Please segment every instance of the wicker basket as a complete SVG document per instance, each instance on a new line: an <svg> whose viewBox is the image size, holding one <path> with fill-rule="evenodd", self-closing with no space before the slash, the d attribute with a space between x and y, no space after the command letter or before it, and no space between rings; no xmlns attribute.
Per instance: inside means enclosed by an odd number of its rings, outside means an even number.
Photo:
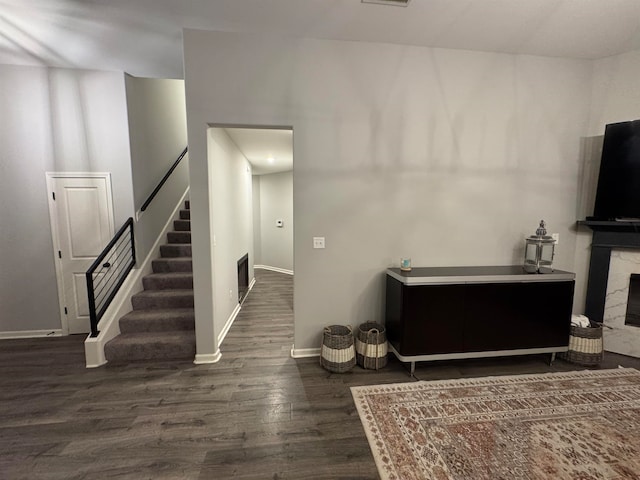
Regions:
<svg viewBox="0 0 640 480"><path fill-rule="evenodd" d="M594 327L580 327L572 325L570 330L569 349L567 352L560 354L561 357L570 362L582 365L595 365L600 363L603 358L603 329L601 324Z"/></svg>
<svg viewBox="0 0 640 480"><path fill-rule="evenodd" d="M373 369L377 370L383 367L387 364L387 341L385 327L374 322L367 322L360 325L356 334L355 343L357 364L366 369Z"/></svg>
<svg viewBox="0 0 640 480"><path fill-rule="evenodd" d="M351 326L334 325L324 328L323 341L321 349L320 363L326 370L337 373L343 373L352 369L356 363L354 341L354 339Z"/></svg>

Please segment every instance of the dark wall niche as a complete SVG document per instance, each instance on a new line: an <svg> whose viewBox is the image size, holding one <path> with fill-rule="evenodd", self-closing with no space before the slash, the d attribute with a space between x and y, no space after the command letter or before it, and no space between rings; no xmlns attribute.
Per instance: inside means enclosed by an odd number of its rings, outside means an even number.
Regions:
<svg viewBox="0 0 640 480"><path fill-rule="evenodd" d="M640 327L640 274L631 274L630 280L629 291L625 321L625 325L630 325Z"/></svg>
<svg viewBox="0 0 640 480"><path fill-rule="evenodd" d="M248 254L246 254L237 261L238 282L238 302L241 303L248 292L249 288L249 283Z"/></svg>

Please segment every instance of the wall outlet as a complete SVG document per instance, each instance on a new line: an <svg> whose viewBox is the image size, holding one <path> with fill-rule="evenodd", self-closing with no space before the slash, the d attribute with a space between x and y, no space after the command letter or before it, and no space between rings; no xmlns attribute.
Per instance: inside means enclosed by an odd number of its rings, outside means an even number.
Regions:
<svg viewBox="0 0 640 480"><path fill-rule="evenodd" d="M555 241L556 246L558 243L559 245L559 233L552 233L552 237Z"/></svg>
<svg viewBox="0 0 640 480"><path fill-rule="evenodd" d="M316 249L324 249L325 247L325 237L313 237L313 248Z"/></svg>
<svg viewBox="0 0 640 480"><path fill-rule="evenodd" d="M232 299L233 299L233 292L230 288L229 293L229 298Z"/></svg>

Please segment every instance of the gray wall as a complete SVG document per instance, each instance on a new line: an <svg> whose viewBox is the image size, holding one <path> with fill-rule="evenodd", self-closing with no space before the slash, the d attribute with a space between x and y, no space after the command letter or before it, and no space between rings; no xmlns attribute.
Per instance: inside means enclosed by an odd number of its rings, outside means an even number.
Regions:
<svg viewBox="0 0 640 480"><path fill-rule="evenodd" d="M129 134L131 149L131 166L135 207L138 211L145 201L183 150L187 146L186 115L184 88L184 80L173 80L138 78L126 75L126 91ZM145 258L165 225L167 218L188 186L188 154L173 173L136 224L137 257L141 260Z"/></svg>
<svg viewBox="0 0 640 480"><path fill-rule="evenodd" d="M562 238L557 257L557 268L573 269L576 237L574 229L581 140L587 130L591 89L591 62L587 61L424 48L398 45L268 37L264 36L187 30L185 34L185 75L192 169L191 188L200 192L209 188L200 178L207 155L202 126L207 122L224 124L292 126L294 130L295 348L313 348L319 346L322 327L329 323L355 323L382 318L384 299L384 269L397 264L402 254L411 256L415 265L476 265L521 263L524 237L534 231L541 217ZM326 250L312 249L313 236L326 236ZM205 225L193 241L209 244Z"/></svg>
<svg viewBox="0 0 640 480"><path fill-rule="evenodd" d="M124 77L123 73L0 65L0 177L2 181L0 192L0 218L2 222L2 242L0 252L0 332L61 329L45 176L45 171L76 171L111 172L116 226L133 214L133 204L127 124Z"/></svg>
<svg viewBox="0 0 640 480"><path fill-rule="evenodd" d="M229 33L186 30L185 35L185 73L192 170L191 189L201 192L209 188L200 177L206 160L205 123L292 126L294 130L295 348L313 348L319 346L322 327L329 323L354 323L382 319L384 299L384 269L397 264L402 255L412 256L415 265L476 265L521 263L524 237L534 231L541 217L563 238L557 254L557 268L573 269L576 238L575 218L580 156L580 138L587 131L591 90L591 61L435 49L397 45L284 38ZM326 236L326 250L312 249L313 236ZM193 241L209 244L205 224Z"/></svg>
<svg viewBox="0 0 640 480"><path fill-rule="evenodd" d="M261 256L260 261L256 260L259 264L293 271L293 172L287 172L257 176L259 180L259 206L260 234L259 241ZM279 219L283 220L283 228L277 227L275 222Z"/></svg>

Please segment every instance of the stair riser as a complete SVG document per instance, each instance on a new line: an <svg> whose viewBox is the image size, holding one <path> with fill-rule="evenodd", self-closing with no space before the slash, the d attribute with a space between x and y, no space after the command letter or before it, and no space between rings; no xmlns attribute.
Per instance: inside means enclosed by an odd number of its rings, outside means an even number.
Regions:
<svg viewBox="0 0 640 480"><path fill-rule="evenodd" d="M186 220L190 220L190 210L180 210L179 215L180 219Z"/></svg>
<svg viewBox="0 0 640 480"><path fill-rule="evenodd" d="M192 272L192 264L191 260L183 260L161 259L157 259L152 261L152 268L154 273L182 272Z"/></svg>
<svg viewBox="0 0 640 480"><path fill-rule="evenodd" d="M185 209L190 209L190 202L191 201L187 200L185 202Z"/></svg>
<svg viewBox="0 0 640 480"><path fill-rule="evenodd" d="M190 231L190 220L174 220L174 230L177 231Z"/></svg>
<svg viewBox="0 0 640 480"><path fill-rule="evenodd" d="M143 277L143 286L145 290L157 290L180 289L193 289L193 277L165 278Z"/></svg>
<svg viewBox="0 0 640 480"><path fill-rule="evenodd" d="M162 319L155 319L133 320L121 319L119 323L121 334L131 333L150 332L186 331L190 331L195 329L195 322L193 318L186 318L168 319L164 318Z"/></svg>
<svg viewBox="0 0 640 480"><path fill-rule="evenodd" d="M194 304L193 295L175 296L176 295L168 296L156 296L150 297L142 295L140 296L134 295L131 299L132 305L134 310L149 309L181 308L193 308Z"/></svg>
<svg viewBox="0 0 640 480"><path fill-rule="evenodd" d="M170 244L166 245L160 245L160 251L161 257L165 258L180 257L192 257L192 252L191 245L183 245Z"/></svg>
<svg viewBox="0 0 640 480"><path fill-rule="evenodd" d="M191 244L191 232L167 232L167 240L169 244Z"/></svg>

